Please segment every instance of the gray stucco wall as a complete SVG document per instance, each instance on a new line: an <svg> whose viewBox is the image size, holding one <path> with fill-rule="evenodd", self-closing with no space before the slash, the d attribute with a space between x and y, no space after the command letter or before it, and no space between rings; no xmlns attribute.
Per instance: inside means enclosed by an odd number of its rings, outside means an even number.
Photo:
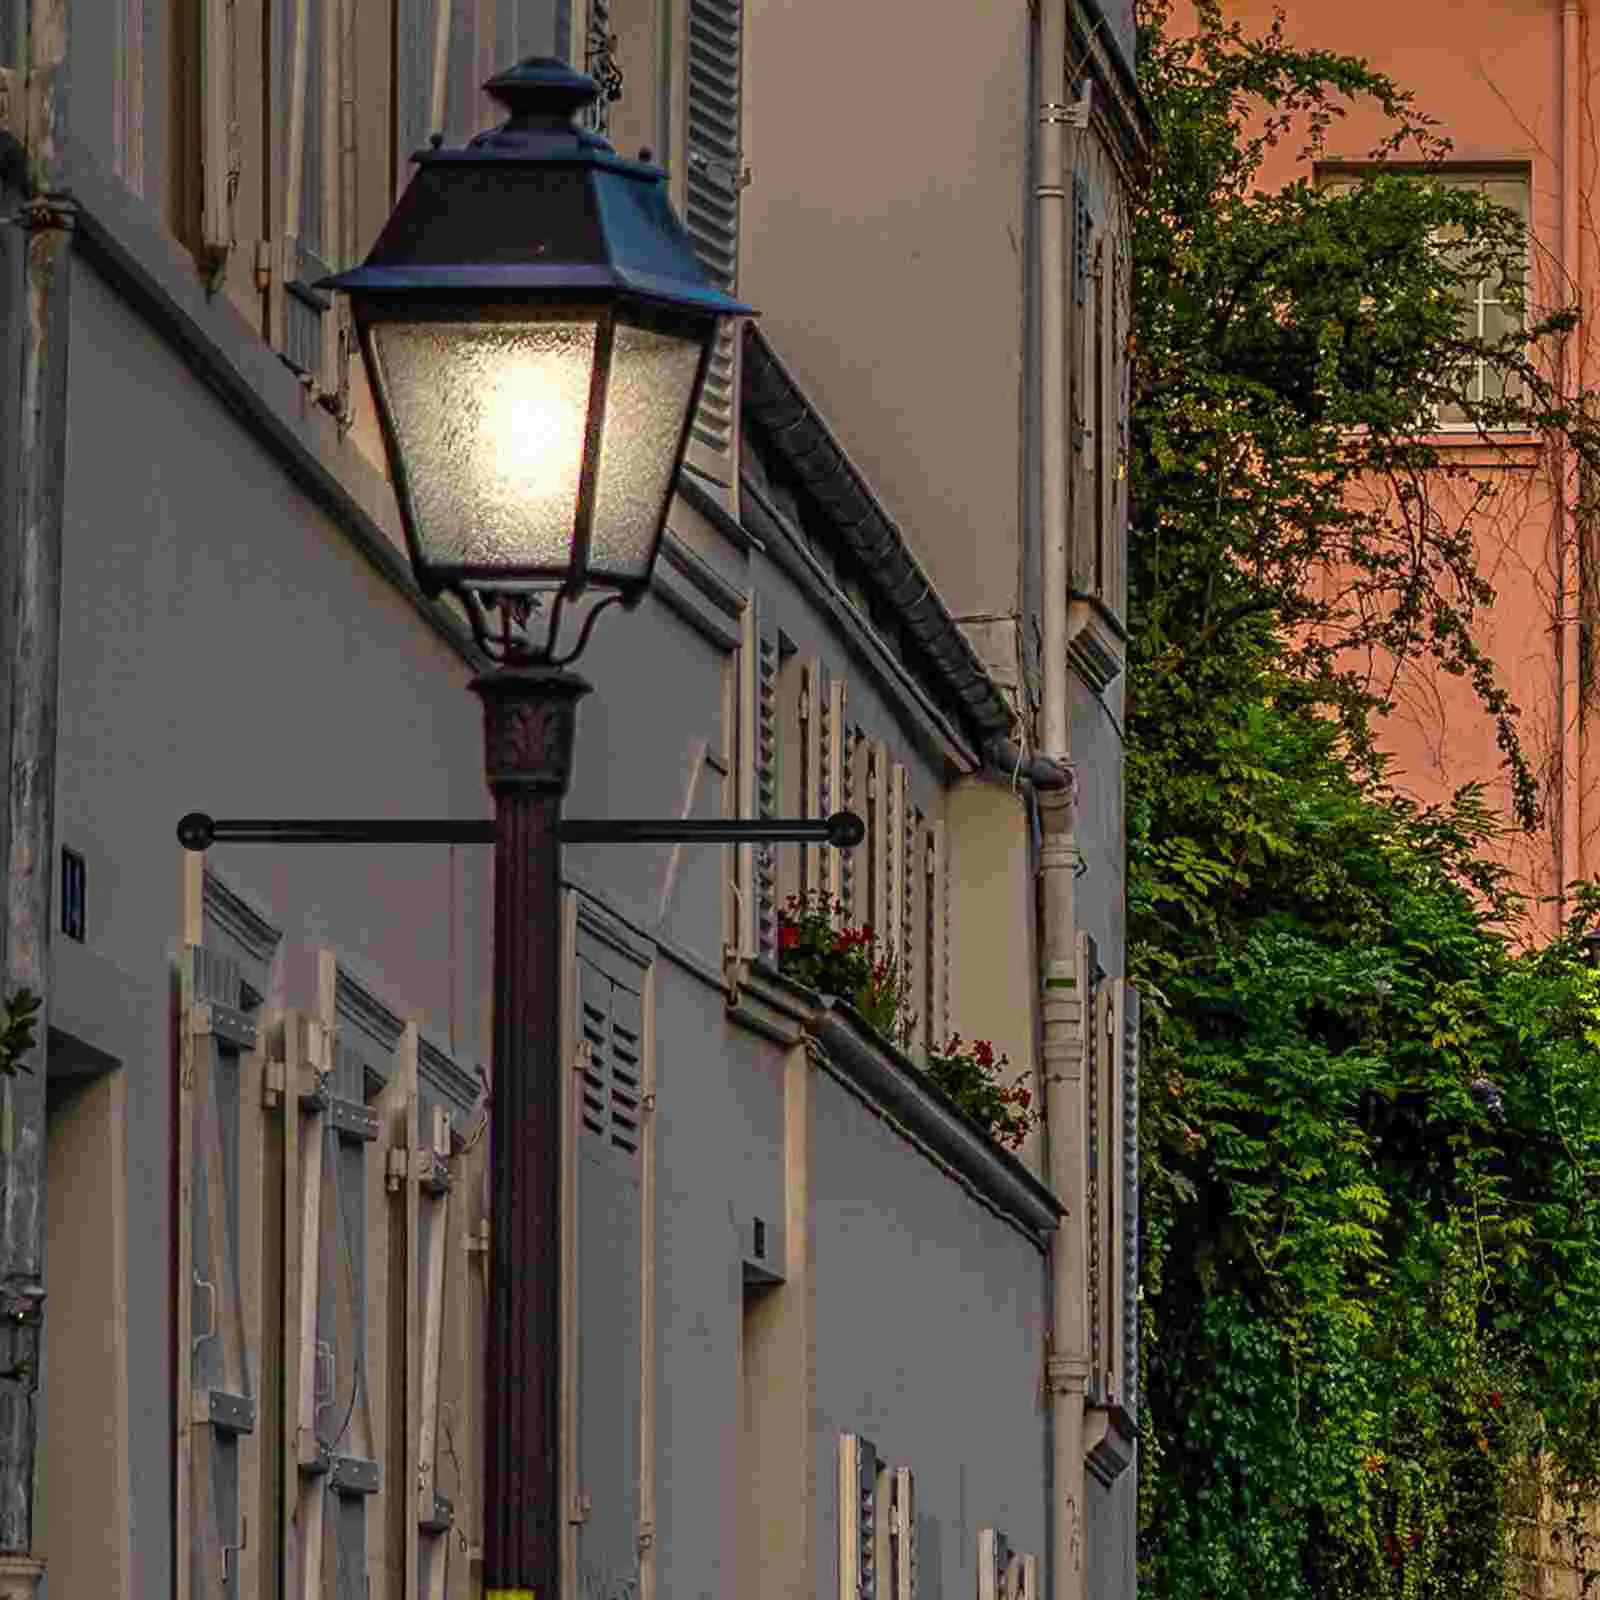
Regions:
<svg viewBox="0 0 1600 1600"><path fill-rule="evenodd" d="M833 1078L820 1071L815 1079L816 1383L817 1538L819 1593L829 1593L838 1542L836 1469L839 1432L864 1434L887 1463L910 1466L917 1477L920 1600L969 1600L975 1591L976 1531L985 1523L1002 1529L1016 1550L1046 1555L1045 1417L1039 1400L1047 1309L1045 1262L1034 1246L981 1205Z"/></svg>
<svg viewBox="0 0 1600 1600"><path fill-rule="evenodd" d="M87 943L55 955L54 1019L75 1031L98 1017L98 1044L128 1069L129 1341L133 1518L139 1594L164 1594L170 1584L170 1483L154 1465L170 1457L171 1068L166 996L181 923L175 818L194 807L235 815L477 816L485 814L478 719L463 667L285 480L278 468L95 274L80 264L74 278L62 640L58 838L87 859ZM290 942L329 941L466 1058L488 1059L476 998L486 986L487 861L481 853L430 847L329 851L246 847L216 852L215 870L269 908Z"/></svg>
<svg viewBox="0 0 1600 1600"><path fill-rule="evenodd" d="M781 1219L784 1207L782 1061L777 1049L720 1021L718 995L664 963L657 973L657 1425L657 1507L658 1593L731 1599L736 1593L737 1525L728 1508L736 1505L739 1458L739 1353L743 1288L739 1225L749 1214Z"/></svg>

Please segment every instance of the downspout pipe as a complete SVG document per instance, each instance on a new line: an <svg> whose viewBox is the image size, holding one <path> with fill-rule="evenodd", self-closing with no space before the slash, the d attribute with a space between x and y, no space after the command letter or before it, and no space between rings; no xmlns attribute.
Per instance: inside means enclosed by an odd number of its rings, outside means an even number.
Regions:
<svg viewBox="0 0 1600 1600"><path fill-rule="evenodd" d="M1559 902L1563 924L1570 909L1570 886L1582 876L1581 811L1581 753L1582 719L1580 670L1581 628L1581 570L1578 546L1576 456L1570 442L1562 444L1560 509L1557 531L1561 580L1561 794L1559 844L1560 870ZM1584 18L1583 0L1562 0L1561 267L1565 290L1581 307L1583 286L1580 223L1583 93L1581 53ZM1586 318L1569 336L1563 351L1563 384L1569 397L1581 391L1583 380L1583 342L1587 336Z"/></svg>
<svg viewBox="0 0 1600 1600"><path fill-rule="evenodd" d="M0 579L5 609L0 658L6 773L3 849L6 870L1 928L6 996L26 987L42 999L28 1071L0 1083L10 1138L0 1150L0 1600L22 1600L37 1593L44 1565L34 1556L43 1278L45 1085L53 873L70 281L74 208L59 195L66 132L67 0L28 0L23 41L22 167L26 193L0 248L0 267L20 291L0 386L0 435L7 443L0 465Z"/></svg>
<svg viewBox="0 0 1600 1600"><path fill-rule="evenodd" d="M1050 1585L1052 1600L1085 1600L1084 1415L1089 1363L1085 1298L1083 1036L1083 1006L1076 989L1074 788L1069 783L1036 787L1040 834L1037 907L1041 969L1041 1064L1049 1184L1065 1214L1051 1241L1051 1328L1045 1375L1051 1422L1052 1480ZM1068 0L1036 0L1038 53L1037 173L1034 200L1037 247L1042 632L1041 737L1044 758L1060 769L1070 754L1067 660L1068 550L1067 415L1067 129L1072 117L1067 80Z"/></svg>

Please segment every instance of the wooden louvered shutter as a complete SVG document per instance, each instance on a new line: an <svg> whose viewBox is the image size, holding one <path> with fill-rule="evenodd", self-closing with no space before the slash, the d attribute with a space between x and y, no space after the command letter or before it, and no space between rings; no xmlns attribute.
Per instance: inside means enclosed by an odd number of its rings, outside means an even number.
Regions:
<svg viewBox="0 0 1600 1600"><path fill-rule="evenodd" d="M630 965L598 949L578 957L579 1030L577 1208L577 1488L581 1521L577 1534L578 1590L584 1593L634 1593L640 1568L642 1448L642 1155L644 1115L642 984L623 982Z"/></svg>
<svg viewBox="0 0 1600 1600"><path fill-rule="evenodd" d="M910 975L906 955L910 892L907 828L909 817L906 769L901 763L892 763L888 773L888 806L885 820L888 912L880 938L880 951L893 959L898 973L903 977Z"/></svg>
<svg viewBox="0 0 1600 1600"><path fill-rule="evenodd" d="M879 1591L884 1600L917 1600L917 1556L914 1479L911 1468L900 1466L883 1472L884 1503L879 1509L884 1526Z"/></svg>
<svg viewBox="0 0 1600 1600"><path fill-rule="evenodd" d="M1006 1534L990 1525L978 1529L978 1557L977 1588L978 1600L1014 1600L1009 1591L1008 1577L1012 1568L1013 1552Z"/></svg>
<svg viewBox="0 0 1600 1600"><path fill-rule="evenodd" d="M345 303L311 286L343 263L342 226L350 198L343 194L351 166L342 157L354 138L353 115L341 114L347 13L352 0L271 0L273 27L273 97L279 164L275 185L277 259L272 277L270 325L277 351L319 401L343 417L347 407L347 373L350 349Z"/></svg>
<svg viewBox="0 0 1600 1600"><path fill-rule="evenodd" d="M1118 1072L1115 1114L1120 1118L1118 1162L1120 1173L1115 1245L1119 1267L1116 1300L1119 1320L1117 1354L1120 1363L1116 1397L1132 1422L1137 1423L1140 1330L1138 1308L1139 1273L1139 1048L1141 1009L1138 987L1122 978L1115 985L1111 1049L1115 1052Z"/></svg>
<svg viewBox="0 0 1600 1600"><path fill-rule="evenodd" d="M767 821L779 815L780 751L778 702L779 640L775 624L758 610L756 619L754 716L755 724L756 805L758 817ZM778 860L775 846L769 842L754 846L754 865L756 912L756 955L775 965L777 960Z"/></svg>
<svg viewBox="0 0 1600 1600"><path fill-rule="evenodd" d="M254 1570L240 1560L249 1539L249 1516L259 1497L258 1394L261 1308L259 1302L262 1181L262 1066L256 1021L248 1012L246 987L237 961L204 945L191 945L185 961L180 1069L180 1394L188 1391L179 1426L179 1527L187 1532L188 1552L180 1555L179 1600L242 1600L255 1594Z"/></svg>
<svg viewBox="0 0 1600 1600"><path fill-rule="evenodd" d="M840 1436L838 1462L839 1600L879 1600L876 1573L878 1550L878 1455L872 1442L849 1432Z"/></svg>
<svg viewBox="0 0 1600 1600"><path fill-rule="evenodd" d="M687 149L686 224L702 264L718 286L732 292L737 285L739 246L739 204L743 178L741 143L741 81L743 0L688 0L686 121ZM735 432L737 401L736 326L728 325L718 337L694 423L694 439L713 459L714 477L732 483L731 454Z"/></svg>
<svg viewBox="0 0 1600 1600"><path fill-rule="evenodd" d="M929 1050L942 1048L948 1037L948 867L945 823L936 820L928 828L925 863L925 937L926 951L923 998L926 1034Z"/></svg>
<svg viewBox="0 0 1600 1600"><path fill-rule="evenodd" d="M221 281L236 240L234 206L242 165L242 142L238 112L237 9L231 0L202 0L199 21L200 71L200 237L202 271L213 286Z"/></svg>
<svg viewBox="0 0 1600 1600"><path fill-rule="evenodd" d="M361 1600L370 1582L387 1588L386 1569L403 1567L403 1554L383 1545L383 1457L387 1446L391 1315L386 1280L393 1217L377 1147L403 1111L405 1095L397 1054L403 1028L398 1018L339 971L330 951L319 955L318 1015L295 1018L286 1076L295 1127L286 1112L285 1145L284 1401L285 1465L288 1592L296 1600Z"/></svg>
<svg viewBox="0 0 1600 1600"><path fill-rule="evenodd" d="M894 948L893 907L891 903L892 809L893 784L887 747L880 741L873 741L869 747L865 849L868 856L869 883L867 921L873 927L880 953L892 953Z"/></svg>
<svg viewBox="0 0 1600 1600"><path fill-rule="evenodd" d="M466 1595L471 1574L463 1553L468 1546L478 1473L479 1347L476 1336L479 1277L482 1155L486 1129L474 1078L410 1029L407 1062L409 1159L406 1163L406 1401L407 1433L404 1508L398 1520L406 1546L406 1596L426 1600Z"/></svg>
<svg viewBox="0 0 1600 1600"><path fill-rule="evenodd" d="M1118 1274L1112 1242L1114 1199L1119 1178L1116 1163L1121 1117L1120 1106L1113 1106L1114 1090L1113 1054L1108 1039L1112 1021L1111 997L1092 936L1079 932L1076 962L1077 992L1082 1002L1082 1080L1084 1100L1085 1172L1084 1234L1090 1364L1088 1395L1092 1404L1110 1405L1112 1366L1120 1354L1114 1350L1114 1299Z"/></svg>
<svg viewBox="0 0 1600 1600"><path fill-rule="evenodd" d="M799 716L800 804L799 815L812 819L827 815L827 775L825 763L829 709L828 685L821 663L813 657L801 669ZM826 892L823 864L824 855L831 852L823 845L807 844L799 851L801 893L817 894Z"/></svg>
<svg viewBox="0 0 1600 1600"><path fill-rule="evenodd" d="M843 678L834 678L827 685L828 714L824 730L823 753L826 784L825 810L829 813L850 809L848 776L848 731L846 723L846 687ZM830 849L824 852L825 889L830 899L836 903L846 903L848 864L853 851Z"/></svg>

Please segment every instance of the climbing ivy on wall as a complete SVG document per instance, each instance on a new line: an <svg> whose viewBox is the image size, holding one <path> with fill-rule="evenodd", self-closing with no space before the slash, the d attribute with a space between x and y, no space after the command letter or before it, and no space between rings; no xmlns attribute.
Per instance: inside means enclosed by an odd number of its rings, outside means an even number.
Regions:
<svg viewBox="0 0 1600 1600"><path fill-rule="evenodd" d="M1535 950L1520 941L1519 901L1490 850L1504 828L1539 826L1542 795L1511 704L1471 626L1492 595L1475 556L1499 489L1441 456L1419 425L1453 400L1483 429L1509 425L1573 447L1573 499L1600 459L1588 398L1561 392L1556 357L1574 319L1522 273L1528 252L1519 221L1478 194L1431 181L1449 147L1401 88L1360 61L1241 31L1205 0L1179 24L1163 0L1141 0L1141 77L1160 135L1151 170L1136 189L1131 616L1127 735L1130 963L1144 989L1141 1579L1149 1595L1177 1600L1501 1596L1528 1580L1529 1519L1548 1489L1558 1509L1600 1501L1600 977L1581 935L1600 921L1600 892L1579 890L1562 936ZM1507 777L1501 797L1470 790L1427 812L1394 792L1378 745L1393 676L1427 664L1468 679L1497 727ZM1386 134L1351 188L1261 187L1261 166L1284 141L1314 157L1354 104L1382 114ZM1461 327L1460 292L1488 274L1506 283L1525 326L1487 344ZM1483 360L1509 399L1469 400L1462 375ZM1564 1549L1594 1565L1574 1515Z"/></svg>

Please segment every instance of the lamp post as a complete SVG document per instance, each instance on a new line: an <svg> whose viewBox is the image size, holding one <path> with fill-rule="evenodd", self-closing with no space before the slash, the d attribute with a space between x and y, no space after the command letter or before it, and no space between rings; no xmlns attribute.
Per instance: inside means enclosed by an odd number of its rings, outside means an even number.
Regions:
<svg viewBox="0 0 1600 1600"><path fill-rule="evenodd" d="M471 685L483 704L487 779L495 801L494 1007L483 1583L490 1600L554 1600L559 1590L559 1464L560 846L578 703L589 686L568 669L606 606L636 604L647 589L697 399L721 319L750 311L708 282L668 201L661 170L620 156L574 118L599 90L560 61L529 59L486 84L510 118L459 149L430 149L365 263L322 284L349 294L414 569L425 593L457 596L495 669Z"/></svg>

